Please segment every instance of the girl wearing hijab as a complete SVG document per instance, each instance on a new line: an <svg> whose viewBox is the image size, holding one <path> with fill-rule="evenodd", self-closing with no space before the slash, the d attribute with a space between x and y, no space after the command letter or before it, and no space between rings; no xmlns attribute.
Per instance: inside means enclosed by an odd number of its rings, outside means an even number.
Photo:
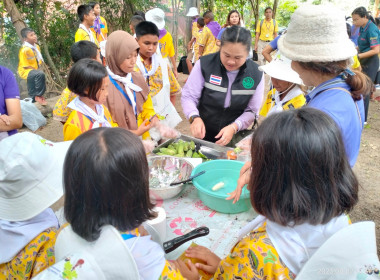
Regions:
<svg viewBox="0 0 380 280"><path fill-rule="evenodd" d="M135 39L128 33L124 31L115 31L108 36L106 47L106 53L107 69L110 81L108 89L108 95L106 104L111 114L113 120L121 127L129 130L135 134L141 136L145 139L149 137L148 130L159 120L155 117L149 124L149 119L153 117L155 113L150 95L149 94L149 89L141 73L132 72L137 58L139 46Z"/></svg>

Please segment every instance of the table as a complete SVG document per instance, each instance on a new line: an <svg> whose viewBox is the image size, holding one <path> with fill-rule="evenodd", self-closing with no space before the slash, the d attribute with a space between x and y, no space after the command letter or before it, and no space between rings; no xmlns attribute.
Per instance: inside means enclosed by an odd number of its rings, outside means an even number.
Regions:
<svg viewBox="0 0 380 280"><path fill-rule="evenodd" d="M162 207L165 209L167 217L166 241L185 234L194 229L201 226L207 226L210 230L209 235L197 238L184 244L165 256L168 260L177 259L190 245L193 242L206 247L222 258L228 255L231 249L238 240L238 234L241 228L256 217L258 214L251 208L249 211L236 214L223 214L210 209L202 203L197 194L197 190L192 184L188 184L180 195L172 199L156 202L156 206Z"/></svg>

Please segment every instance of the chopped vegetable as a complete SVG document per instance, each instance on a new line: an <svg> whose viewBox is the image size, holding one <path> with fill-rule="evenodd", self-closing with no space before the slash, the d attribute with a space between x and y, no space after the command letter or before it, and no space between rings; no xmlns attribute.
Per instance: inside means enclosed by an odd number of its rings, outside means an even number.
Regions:
<svg viewBox="0 0 380 280"><path fill-rule="evenodd" d="M224 187L225 183L224 185L224 182L220 182L218 183L211 188L213 189L211 190L216 191Z"/></svg>
<svg viewBox="0 0 380 280"><path fill-rule="evenodd" d="M160 152L166 155L170 155L173 156L177 153L176 152L170 149L166 148L160 148Z"/></svg>
<svg viewBox="0 0 380 280"><path fill-rule="evenodd" d="M227 150L227 159L231 160L235 160L237 159L237 155L236 154L233 150L229 150L228 152Z"/></svg>

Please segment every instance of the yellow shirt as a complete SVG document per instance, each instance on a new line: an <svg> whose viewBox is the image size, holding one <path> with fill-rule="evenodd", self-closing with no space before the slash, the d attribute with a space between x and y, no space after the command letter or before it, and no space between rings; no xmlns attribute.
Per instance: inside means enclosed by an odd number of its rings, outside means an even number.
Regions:
<svg viewBox="0 0 380 280"><path fill-rule="evenodd" d="M195 56L194 63L199 59L199 46L198 42L202 33L203 29L204 28L200 29L197 27L197 23L195 21L195 30L194 27L194 23L193 25L192 36L197 39L196 40L193 47L194 53L194 58Z"/></svg>
<svg viewBox="0 0 380 280"><path fill-rule="evenodd" d="M42 232L31 241L10 261L6 263L0 264L0 279L24 280L32 278L47 268L55 263L54 249L55 239L56 241L57 228L51 227Z"/></svg>
<svg viewBox="0 0 380 280"><path fill-rule="evenodd" d="M351 66L352 69L356 69L360 67L361 65L358 59L357 55L356 54L353 58L354 62Z"/></svg>
<svg viewBox="0 0 380 280"><path fill-rule="evenodd" d="M295 108L294 109L302 107L306 102L306 98L305 98L304 94L300 94L282 105L283 109L287 110L291 108ZM261 107L260 115L266 117L271 108L275 105L275 103L272 99L274 98L274 95L276 90L272 88L272 90L268 92L266 101L265 102L262 108Z"/></svg>
<svg viewBox="0 0 380 280"><path fill-rule="evenodd" d="M65 88L61 94L60 98L57 101L53 110L53 119L58 120L56 121L66 122L69 116L72 111L72 109L66 106L77 96L76 94L71 92L68 88Z"/></svg>
<svg viewBox="0 0 380 280"><path fill-rule="evenodd" d="M153 75L149 77L149 82L147 82L149 87L150 96L154 96L161 90L163 86L162 75L161 66L158 66L157 70L156 71ZM170 95L172 96L177 95L181 93L181 88L172 71L169 65L168 66L168 71L170 86ZM147 70L147 71L151 71L152 65L148 65L141 59L142 62ZM139 68L135 64L134 71L139 72L141 72Z"/></svg>
<svg viewBox="0 0 380 280"><path fill-rule="evenodd" d="M269 21L269 22L264 19L262 25L261 24L261 21L258 22L256 29L256 33L260 33L260 35L259 39L263 41L272 41L274 38L274 33L277 33L278 31L278 25L277 20L275 25L274 26L274 21L273 19ZM261 26L261 28L260 29L260 24Z"/></svg>
<svg viewBox="0 0 380 280"><path fill-rule="evenodd" d="M93 121L91 120L86 116L79 112L74 110L70 113L69 117L64 125L63 129L64 141L74 140L76 138L83 133L91 129L93 125ZM105 117L112 127L118 127L117 123L114 123L110 114L107 108L103 105L102 105L104 109L104 113Z"/></svg>
<svg viewBox="0 0 380 280"><path fill-rule="evenodd" d="M154 110L153 103L151 97L151 95L149 94L146 101L144 103L142 107L142 111L137 117L137 123L138 127L146 120L151 118L152 117L156 114ZM150 137L149 130L142 135L142 138L143 140L150 139Z"/></svg>
<svg viewBox="0 0 380 280"><path fill-rule="evenodd" d="M199 42L197 42L200 46L204 46L203 55L202 53L203 56L209 54L217 52L219 49L219 48L216 44L216 39L209 28L206 26L205 26L200 34L198 39L196 40Z"/></svg>
<svg viewBox="0 0 380 280"><path fill-rule="evenodd" d="M175 51L173 43L172 35L167 31L167 32L159 41L160 50L163 58L176 56L175 55Z"/></svg>
<svg viewBox="0 0 380 280"><path fill-rule="evenodd" d="M94 33L92 34L96 34L96 37L96 38L99 43L105 40L108 33L108 29L106 20L101 16L99 16L100 20L100 24L101 32L102 33L98 34L97 35L93 27L90 28L90 30Z"/></svg>
<svg viewBox="0 0 380 280"><path fill-rule="evenodd" d="M83 40L91 41L90 38L89 34L83 29L82 28L78 28L75 35L75 42L77 42ZM95 40L94 44L95 43L99 48L99 43L97 39L96 38L96 34L91 30L92 33Z"/></svg>
<svg viewBox="0 0 380 280"><path fill-rule="evenodd" d="M32 69L26 69L23 67L27 67L29 66L36 70L37 70L42 63L42 61L41 60L38 64L37 55L31 47L22 46L19 52L19 59L18 72L19 76L23 79L27 79L27 77L29 73ZM40 47L36 44L37 49L40 51Z"/></svg>

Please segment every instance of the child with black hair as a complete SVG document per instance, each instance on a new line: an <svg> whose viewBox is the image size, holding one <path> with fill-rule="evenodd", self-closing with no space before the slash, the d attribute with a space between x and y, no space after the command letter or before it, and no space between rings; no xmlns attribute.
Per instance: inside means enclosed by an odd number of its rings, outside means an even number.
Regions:
<svg viewBox="0 0 380 280"><path fill-rule="evenodd" d="M96 18L95 18L93 26L91 26L91 31L93 31L96 35L96 39L97 39L99 43L103 41L107 40L108 29L106 20L101 16L100 15L101 10L99 2L90 2L88 5L92 7L94 11Z"/></svg>
<svg viewBox="0 0 380 280"><path fill-rule="evenodd" d="M135 15L131 18L129 27L131 32L130 33L131 35L132 33L134 37L136 36L135 31L137 25L141 22L145 21L143 17L139 15Z"/></svg>
<svg viewBox="0 0 380 280"><path fill-rule="evenodd" d="M85 41L81 40L83 41L79 41L72 45L71 50L71 57L73 62L75 63L81 59L85 58L89 58L97 61L101 63L100 54L97 46L93 43L89 41ZM60 98L57 101L53 110L53 119L59 121L63 124L66 122L72 110L67 106L76 96L76 94L72 92L66 87L61 94Z"/></svg>
<svg viewBox="0 0 380 280"><path fill-rule="evenodd" d="M85 40L90 41L94 43L99 47L99 43L96 36L95 32L91 30L91 28L94 24L95 18L96 18L94 10L90 5L80 5L77 10L77 12L80 22L81 22L78 29L77 30L75 36L75 42L82 41L80 40Z"/></svg>
<svg viewBox="0 0 380 280"><path fill-rule="evenodd" d="M102 127L117 127L118 125L114 123L108 110L103 104L105 103L108 95L108 89L107 89L109 81L107 70L98 62L91 59L81 59L73 65L70 71L67 82L69 90L78 95L68 106L72 111L63 128L64 141L73 140L82 133L93 128Z"/></svg>
<svg viewBox="0 0 380 280"><path fill-rule="evenodd" d="M187 257L200 259L206 263L188 264L189 268L182 262L177 263L183 276L190 280L199 278L197 268L211 273L215 279L326 279L326 274L317 276L318 268L327 269L330 279L359 279L360 269L370 264L379 267L379 262L376 252L376 244L374 223L360 223L352 225L347 214L357 204L359 183L349 164L345 151L340 129L333 119L323 112L313 108L302 108L269 115L255 131L252 138L251 154L254 167L245 173L252 206L259 215L242 229L236 243L227 257L221 259L210 250L201 246L190 248L185 252ZM322 251L329 256L321 259Z"/></svg>
<svg viewBox="0 0 380 280"><path fill-rule="evenodd" d="M19 52L19 58L18 73L21 78L27 81L28 94L33 98L33 102L37 102L44 106L48 105L43 95L46 90L46 79L45 74L40 68L44 62L40 49L40 48L37 44L37 36L33 29L29 28L23 28L21 31L21 35L23 39L23 44Z"/></svg>
<svg viewBox="0 0 380 280"><path fill-rule="evenodd" d="M145 21L140 23L136 27L136 39L139 46L140 47L136 63L135 71L140 72L144 77L149 87L150 94L152 98L154 109L157 114L166 118L167 123L170 127L174 127L182 120L174 107L176 96L181 93L181 88L170 67L157 51L159 36L159 31L156 25L151 22Z"/></svg>
<svg viewBox="0 0 380 280"><path fill-rule="evenodd" d="M97 128L80 135L73 143L66 156L63 171L65 195L64 215L68 223L62 227L58 235L55 245L57 263L42 274L40 279L56 280L60 278L65 269L76 273L78 279L184 279L165 259L164 251L159 244L153 241L144 227L145 222L155 217L154 207L149 196L149 168L142 142L136 135L122 128Z"/></svg>

